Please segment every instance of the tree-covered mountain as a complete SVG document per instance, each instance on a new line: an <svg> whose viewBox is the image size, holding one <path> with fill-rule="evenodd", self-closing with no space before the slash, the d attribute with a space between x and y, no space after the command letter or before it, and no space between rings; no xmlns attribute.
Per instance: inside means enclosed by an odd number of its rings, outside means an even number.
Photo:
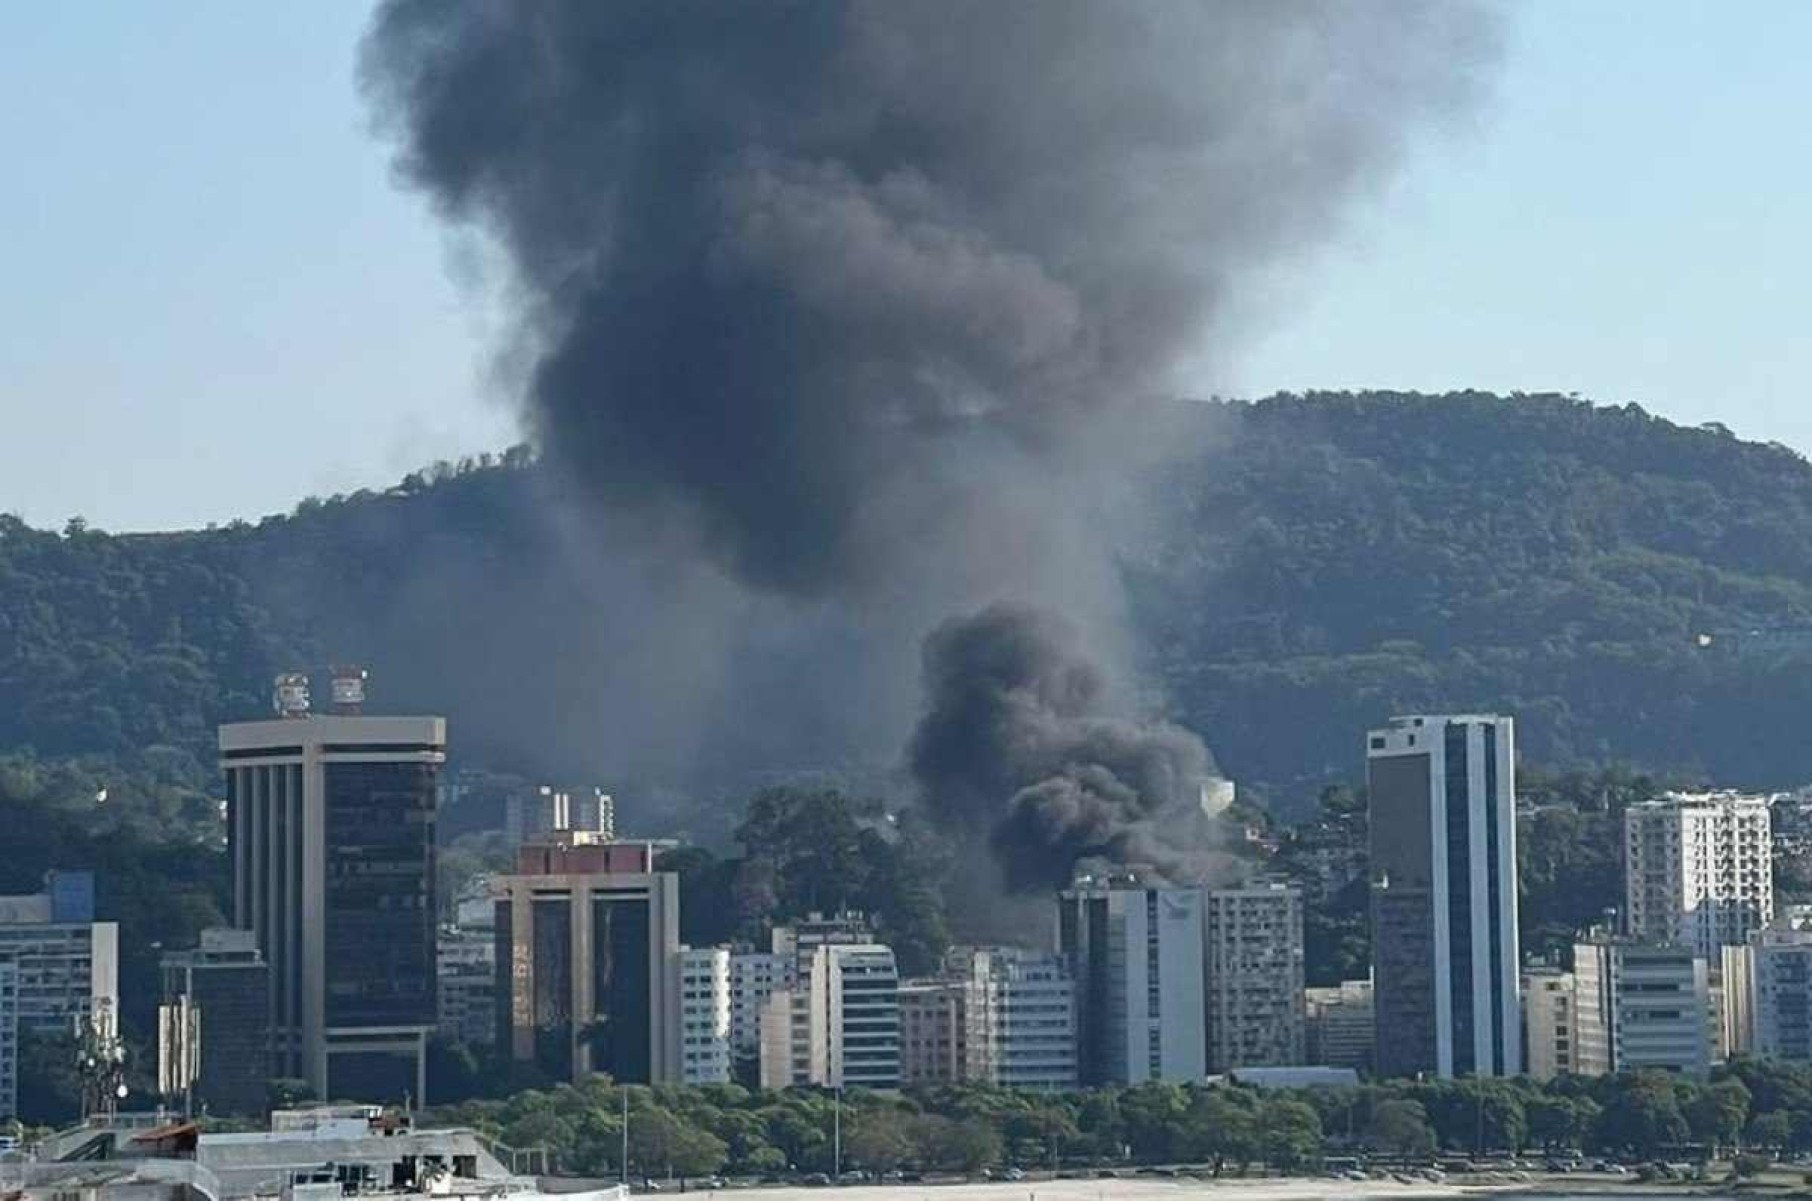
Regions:
<svg viewBox="0 0 1812 1201"><path fill-rule="evenodd" d="M1325 781L1358 774L1363 728L1405 709L1491 709L1516 713L1524 759L1560 769L1610 761L1741 785L1784 785L1812 778L1812 743L1799 735L1812 695L1812 467L1792 451L1559 396L1339 394L1154 407L1171 454L1139 479L1140 530L1120 547L1139 653L1175 717L1204 735L1225 770L1278 809L1305 813ZM524 773L606 772L621 747L642 751L662 737L669 697L646 696L647 722L627 733L572 719L639 649L622 614L661 595L659 580L621 578L561 481L521 453L416 475L387 491L306 503L291 515L182 534L113 536L75 522L59 533L0 517L0 745L45 755L155 756L209 777L214 723L259 713L274 670L351 659L372 666L383 707L446 710L466 759ZM859 698L821 697L822 724L765 742L759 702L717 697L718 756L696 780L638 777L643 798L709 784L739 793L779 775L852 769L834 731Z"/></svg>

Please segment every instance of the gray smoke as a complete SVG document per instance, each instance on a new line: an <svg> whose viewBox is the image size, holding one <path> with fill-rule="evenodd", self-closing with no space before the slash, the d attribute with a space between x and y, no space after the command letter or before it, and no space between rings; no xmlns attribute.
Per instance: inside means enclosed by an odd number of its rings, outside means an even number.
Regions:
<svg viewBox="0 0 1812 1201"><path fill-rule="evenodd" d="M1211 821L1203 806L1203 787L1215 774L1208 750L1193 733L1163 721L1126 721L1109 710L1107 682L1071 624L1045 610L1001 604L944 624L925 641L923 676L928 708L909 745L910 765L934 811L950 830L987 840L1012 890L1063 886L1079 863L1094 861L1144 868L1170 880L1200 879L1210 867Z"/></svg>
<svg viewBox="0 0 1812 1201"><path fill-rule="evenodd" d="M533 440L607 512L636 515L647 556L708 564L734 586L860 626L872 652L846 656L869 667L822 680L896 731L909 717L897 681L911 677L906 651L934 623L999 599L1053 601L1087 627L1090 648L1119 664L1117 585L1100 500L1137 448L1137 403L1175 388L1186 361L1211 349L1228 294L1244 276L1327 235L1344 201L1383 176L1409 127L1465 99L1489 44L1489 22L1461 0L1211 2L1207 0L781 0L763 4L707 0L385 0L364 46L363 81L403 172L453 224L479 229L505 251L519 326L511 360L528 362L522 417ZM1125 702L1105 694L1063 717L1086 719L1057 775L1033 780L1004 764L958 773L914 755L931 804L953 807L936 789L966 778L963 811L1006 811L1012 830L1060 857L1075 845L1121 853L1149 814L1165 807L1179 767L1207 758L1169 729L1113 725ZM638 681L613 678L609 686L632 698ZM1170 749L1129 752L1141 737Z"/></svg>

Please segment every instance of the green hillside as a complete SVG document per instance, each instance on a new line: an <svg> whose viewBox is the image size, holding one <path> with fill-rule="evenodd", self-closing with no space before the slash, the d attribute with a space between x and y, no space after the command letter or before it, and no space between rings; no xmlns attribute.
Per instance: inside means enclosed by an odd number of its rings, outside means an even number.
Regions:
<svg viewBox="0 0 1812 1201"><path fill-rule="evenodd" d="M1812 701L1812 468L1792 451L1557 396L1319 394L1155 409L1173 443L1198 447L1142 480L1155 520L1151 536L1125 548L1125 571L1146 664L1180 719L1204 734L1225 769L1279 809L1303 813L1322 781L1356 774L1361 730L1397 709L1488 708L1516 713L1525 759L1559 768L1614 761L1742 785L1785 785L1812 778L1812 741L1799 736ZM467 761L528 773L597 769L588 733L560 720L626 649L611 615L635 599L567 553L581 532L546 519L560 485L519 450L500 460L418 474L390 491L307 503L293 515L178 535L113 536L75 524L59 534L0 517L0 748L32 748L40 757L157 755L209 775L212 725L261 711L272 671L351 657L374 667L385 707L431 705L450 712ZM762 769L835 767L845 751L831 742L814 763L809 744L747 757ZM712 768L712 783L738 789L734 746Z"/></svg>

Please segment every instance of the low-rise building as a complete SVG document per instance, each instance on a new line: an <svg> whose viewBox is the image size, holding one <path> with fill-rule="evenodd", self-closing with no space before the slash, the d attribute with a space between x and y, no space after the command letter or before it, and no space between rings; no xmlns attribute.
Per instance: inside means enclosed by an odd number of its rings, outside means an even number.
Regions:
<svg viewBox="0 0 1812 1201"><path fill-rule="evenodd" d="M1752 935L1748 949L1752 975L1754 1053L1759 1057L1812 1063L1812 932L1784 930L1764 930Z"/></svg>
<svg viewBox="0 0 1812 1201"><path fill-rule="evenodd" d="M1709 983L1706 961L1685 944L1655 945L1608 937L1597 937L1574 946L1574 966L1578 1043L1575 1072L1582 1075L1600 1075L1627 1071L1660 1070L1701 1077L1709 1071L1711 1056Z"/></svg>
<svg viewBox="0 0 1812 1201"><path fill-rule="evenodd" d="M901 1080L906 1085L951 1083L966 1078L967 1052L966 983L960 979L909 980L899 985L900 1062Z"/></svg>
<svg viewBox="0 0 1812 1201"><path fill-rule="evenodd" d="M1337 986L1305 988L1305 1054L1310 1063L1368 1072L1372 1069L1375 1029L1372 981L1365 979L1344 981Z"/></svg>

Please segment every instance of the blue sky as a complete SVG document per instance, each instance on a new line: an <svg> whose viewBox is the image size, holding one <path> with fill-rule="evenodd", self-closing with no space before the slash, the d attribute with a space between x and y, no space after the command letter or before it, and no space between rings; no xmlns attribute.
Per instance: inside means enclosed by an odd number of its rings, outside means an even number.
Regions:
<svg viewBox="0 0 1812 1201"><path fill-rule="evenodd" d="M168 5L92 0L79 5L0 5L0 136L9 164L0 189L0 509L52 526L77 513L108 529L169 528L287 509L303 496L387 483L419 464L513 441L508 405L485 368L498 317L455 282L472 249L451 245L417 197L395 189L352 82L354 54L368 5L334 0L248 5L239 0L190 0ZM1644 406L1683 422L1723 421L1742 435L1812 449L1812 349L1804 297L1812 273L1812 78L1802 55L1812 40L1812 5L1795 0L1714 5L1684 0L1533 0L1507 13L1505 60L1490 103L1460 126L1421 137L1394 185L1356 205L1339 238L1256 282L1241 313L1244 353L1200 370L1198 390L1244 395L1314 387L1551 389Z"/></svg>

